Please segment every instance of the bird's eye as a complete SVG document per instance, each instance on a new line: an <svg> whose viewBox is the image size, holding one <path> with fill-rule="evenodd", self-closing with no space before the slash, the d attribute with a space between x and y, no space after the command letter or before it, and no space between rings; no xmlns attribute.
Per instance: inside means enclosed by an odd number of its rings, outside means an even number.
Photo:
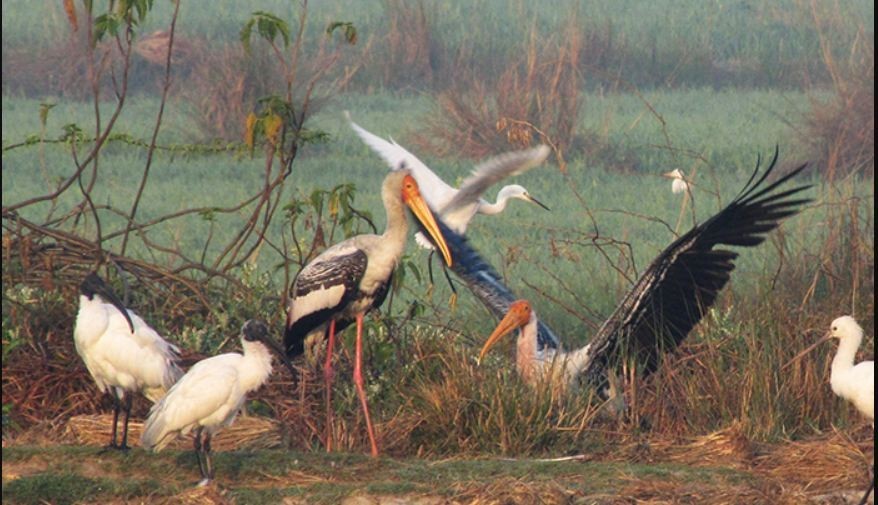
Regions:
<svg viewBox="0 0 878 505"><path fill-rule="evenodd" d="M837 331L837 326L833 326L832 329L832 331Z"/></svg>

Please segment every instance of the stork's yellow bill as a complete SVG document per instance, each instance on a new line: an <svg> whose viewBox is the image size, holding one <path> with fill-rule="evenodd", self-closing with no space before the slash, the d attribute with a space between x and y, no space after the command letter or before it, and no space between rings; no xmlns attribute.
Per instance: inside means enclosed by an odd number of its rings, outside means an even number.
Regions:
<svg viewBox="0 0 878 505"><path fill-rule="evenodd" d="M451 254L446 242L432 213L426 202L420 193L418 185L413 176L406 175L403 182L402 193L402 197L404 202L410 209L413 214L421 223L439 249L447 265L452 267L452 259Z"/></svg>

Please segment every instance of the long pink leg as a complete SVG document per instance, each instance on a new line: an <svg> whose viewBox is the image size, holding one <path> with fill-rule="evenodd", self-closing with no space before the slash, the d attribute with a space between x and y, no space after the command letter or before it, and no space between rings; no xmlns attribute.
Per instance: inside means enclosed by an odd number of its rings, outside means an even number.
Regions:
<svg viewBox="0 0 878 505"><path fill-rule="evenodd" d="M363 312L356 315L356 322L357 328L355 358L354 379L357 391L365 417L371 446L371 457L378 457L378 450L368 409L366 395L364 389L364 383L361 371L362 367L362 348Z"/></svg>
<svg viewBox="0 0 878 505"><path fill-rule="evenodd" d="M327 353L323 371L325 386L326 431L326 446L327 452L331 452L332 448L333 432L332 426L333 422L333 412L331 402L331 396L332 392L331 388L334 376L332 366L332 361L335 338L335 320L331 320L329 328L329 336L327 348Z"/></svg>

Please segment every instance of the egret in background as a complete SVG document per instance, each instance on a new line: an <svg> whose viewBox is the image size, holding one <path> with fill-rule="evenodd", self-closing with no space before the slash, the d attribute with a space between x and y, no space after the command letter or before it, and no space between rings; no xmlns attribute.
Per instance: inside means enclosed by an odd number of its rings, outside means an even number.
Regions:
<svg viewBox="0 0 878 505"><path fill-rule="evenodd" d="M159 400L182 374L179 364L179 349L166 341L133 312L127 309L102 279L95 273L90 273L80 284L80 305L74 330L74 341L76 349L101 392L109 392L114 402L114 409L112 437L107 449L127 450L128 423L132 404L132 393L141 392L152 402ZM120 410L124 410L124 418L121 444L117 444L117 427Z"/></svg>
<svg viewBox="0 0 878 505"><path fill-rule="evenodd" d="M676 194L683 193L688 193L690 189L690 185L685 178L683 172L678 168L669 172L663 173L661 176L672 179L672 193Z"/></svg>
<svg viewBox="0 0 878 505"><path fill-rule="evenodd" d="M211 438L220 428L231 425L244 403L247 393L255 391L267 380L272 370L272 352L279 355L292 374L293 368L279 344L272 339L264 322L257 320L248 320L241 328L241 340L244 354L226 353L199 361L169 390L166 396L153 406L145 423L141 443L148 450L160 451L179 435L186 435L195 429L194 446L202 478L198 486L208 485L214 477L214 469L210 458Z"/></svg>
<svg viewBox="0 0 878 505"><path fill-rule="evenodd" d="M870 360L854 364L856 353L864 337L863 328L850 316L842 316L832 321L830 329L825 338L829 339L834 338L839 340L839 347L831 366L830 383L832 391L838 396L850 402L865 416L872 422L874 434L874 361ZM870 485L859 504L865 504L875 487L874 464L871 471L872 477Z"/></svg>
<svg viewBox="0 0 878 505"><path fill-rule="evenodd" d="M776 152L769 168L759 176L759 165L739 195L721 211L672 242L648 267L587 345L573 352L565 353L553 333L540 322L529 303L516 300L495 271L460 239L451 236L449 243L457 261L455 271L465 279L475 294L502 320L481 349L481 357L505 334L519 328L517 365L524 378L531 381L558 366L566 386L576 382L585 382L596 386L607 397L608 370L619 362L625 351L641 365L643 374L650 374L658 367L661 352L675 349L714 303L719 292L728 282L738 254L716 246L754 247L764 241L767 233L777 227L782 219L797 213L808 198L792 198L811 186L802 186L775 191L804 169L804 165L770 183L765 182L776 165Z"/></svg>
<svg viewBox="0 0 878 505"><path fill-rule="evenodd" d="M465 234L468 225L476 213L495 215L502 212L510 199L518 199L533 203L547 210L546 206L531 196L525 188L519 185L507 185L500 189L495 204L481 198L489 187L508 177L520 174L543 163L550 152L548 146L542 145L531 149L505 153L489 159L475 167L471 176L464 180L460 188L451 187L415 156L394 141L388 141L369 132L352 121L349 114L346 114L351 126L364 142L384 160L393 171L404 167L410 170L426 202L449 228L460 235ZM432 248L431 244L422 237L417 241L422 247Z"/></svg>
<svg viewBox="0 0 878 505"><path fill-rule="evenodd" d="M676 234L679 229L683 219L689 200L692 195L691 190L692 184L684 178L683 172L678 168L661 175L664 177L672 179L671 189L673 194L678 194L683 193L680 209L677 221L674 227L674 233Z"/></svg>
<svg viewBox="0 0 878 505"><path fill-rule="evenodd" d="M364 142L385 161L392 170L404 167L409 169L420 188L422 194L428 205L451 230L464 236L469 223L476 214L495 215L504 211L510 199L518 199L533 203L549 211L547 206L531 196L525 188L516 184L504 186L499 192L495 204L481 198L489 187L508 177L520 174L543 163L551 150L545 145L526 150L505 153L489 159L476 166L471 176L465 179L459 188L454 188L444 181L414 155L393 141L388 141L369 132L352 121L350 115L346 114L351 126ZM432 250L433 246L422 233L417 232L415 236L417 242L421 247Z"/></svg>
<svg viewBox="0 0 878 505"><path fill-rule="evenodd" d="M293 358L303 353L306 339L321 338L328 332L328 341L324 372L327 425L326 446L331 451L332 432L331 386L333 377L332 358L336 334L356 320L356 350L353 376L367 428L373 457L378 455L378 449L368 409L361 369L363 320L365 313L382 304L388 292L393 272L404 251L408 230L408 223L404 209L406 205L438 247L448 265L452 265L452 257L431 212L419 191L418 184L409 169L393 170L385 177L382 187L382 199L387 215L387 224L383 235L358 235L343 241L327 249L304 267L293 282L288 310L284 343L288 357Z"/></svg>

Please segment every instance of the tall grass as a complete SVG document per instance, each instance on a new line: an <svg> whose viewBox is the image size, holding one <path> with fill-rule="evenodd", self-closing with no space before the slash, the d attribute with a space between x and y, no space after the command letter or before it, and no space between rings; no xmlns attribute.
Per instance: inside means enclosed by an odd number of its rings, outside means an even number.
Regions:
<svg viewBox="0 0 878 505"><path fill-rule="evenodd" d="M474 6L446 0L425 1L416 3L370 0L351 5L336 1L312 2L309 8L310 25L304 38L318 41L324 27L331 21L353 21L363 42L360 54L350 55L346 63L353 66L368 61L351 82L352 89L442 90L452 83L451 75L474 74L484 81L501 74L525 52L532 28L543 34L558 31L568 23L571 11L580 13L576 36L584 43L577 59L589 85L613 89L632 85L642 88L702 86L780 86L792 88L831 81L832 77L823 64L821 47L828 41L836 58L842 58L862 27L867 35L873 33L874 4L868 1L819 3L819 7L839 10L830 29L821 33L811 18L811 4L797 0L722 3L658 1L630 6L607 0L559 0L549 4L518 1L492 0ZM70 43L70 30L62 5L55 2L32 3L19 0L3 4L3 89L39 94L74 88L73 84L44 76L69 73L71 62L61 59L29 58L33 53L52 54ZM243 23L254 10L273 12L290 21L297 13L286 1L262 0L242 8L237 2L215 1L210 10L182 7L180 36L196 41L198 45L220 47L236 41ZM142 34L165 28L173 8L158 2L140 29ZM148 91L149 78L132 82L134 89Z"/></svg>
<svg viewBox="0 0 878 505"><path fill-rule="evenodd" d="M445 455L459 453L539 454L582 451L644 429L661 436L705 434L734 424L757 440L805 436L831 427L863 423L826 387L831 344L799 361L790 362L837 314L854 313L871 336L874 329L874 189L860 169L868 163L870 148L848 151L869 129L868 80L832 69L840 50L871 31L871 2L844 3L830 30L819 30L810 10L800 2L724 4L657 2L631 10L609 1L580 2L574 19L567 3L489 2L474 11L455 1L413 4L387 0L346 6L315 1L315 19L355 21L364 42L348 89L380 92L345 95L315 116L311 127L330 133L329 142L304 146L282 198L296 205L310 200L314 191L348 183L357 185L357 203L381 226L383 213L377 189L386 168L350 131L340 111L351 110L356 121L376 133L401 140L451 183L467 175L473 163L462 154L478 157L540 136L564 146L565 170L544 166L516 179L556 211L549 213L514 203L500 218L474 220L468 235L518 293L530 299L570 348L582 346L649 261L691 223L707 218L729 201L749 175L757 157L781 145L781 159L791 165L809 158L815 145L834 175L808 193L817 200L758 248L741 252L732 281L702 325L646 381L628 373L630 419L607 420L597 415L599 406L589 395L559 398L549 387L528 388L511 369L510 350L476 368L472 358L494 321L464 292L456 310L448 307L446 286L426 287L422 254L410 248L403 287L368 325L369 394L385 447L395 453ZM75 311L73 289L57 292L49 277L37 297L30 286L3 286L4 395L10 368L19 379L34 369L64 370L31 397L45 398L62 389L69 399L91 387L83 369L76 367L65 322ZM68 26L55 2L42 7L4 2L4 147L32 136L52 141L73 120L91 132L91 105L63 100L39 123L40 94L64 91L62 80L45 79L45 64L22 52L35 66L24 75L7 70L6 51L59 47L44 30ZM215 312L195 319L160 317L166 308L153 292L140 294L134 305L162 330L193 353L212 353L228 343L238 320L259 315L280 326L286 267L273 250L264 247L242 273L244 292L218 296ZM242 155L158 154L138 217L144 221L186 208L236 203L259 189L265 160ZM238 137L242 116L256 97L258 71L237 72L240 63L191 69L178 100L205 105L193 116L176 101L157 142L168 146L214 128L207 136ZM47 192L71 172L68 144L39 143L3 152L3 206ZM260 399L289 424L292 444L313 449L324 443L321 376L314 363L304 363L297 384L275 383ZM238 214L189 216L154 227L147 238L197 256L212 253L249 213L246 207ZM438 159L411 146L426 122L437 121L439 98L417 92L456 85L476 91L475 105L444 109L469 114L471 120L443 126L454 146L464 146L474 134L486 138L472 149L444 150L452 155ZM136 194L131 180L146 153L126 144L109 144L103 152L93 200L120 208ZM247 13L234 4L219 2L213 20L197 9L184 10L182 21L192 37L216 42L203 59L241 59L232 41ZM350 376L350 334L339 362L335 441L344 449L363 448L366 440ZM143 94L129 99L116 130L147 139L158 102ZM681 205L658 174L679 166L695 179L694 204L676 227ZM79 197L69 194L25 209L26 217L65 214ZM275 220L268 235L317 234L313 218ZM803 129L794 111L826 98L832 110ZM31 422L44 409L57 415L95 409L93 403L50 405L48 400L26 412ZM174 268L173 259L140 240L128 248L131 255ZM805 82L833 83L838 94L777 90ZM168 4L158 3L144 31L160 26ZM774 89L750 91L725 87L728 83L772 84ZM794 142L794 131L822 131L815 142ZM37 351L38 365L24 361L22 338ZM124 226L123 218L109 214L101 218L105 230ZM861 110L844 143L833 137ZM267 2L253 7L285 14L286 4ZM533 35L568 29L542 43ZM94 222L76 224L85 236L94 231ZM442 97L461 100L467 95L458 88ZM845 70L865 61L858 51ZM37 75L53 84L31 88ZM38 37L19 27L37 27ZM874 353L871 340L862 354Z"/></svg>

